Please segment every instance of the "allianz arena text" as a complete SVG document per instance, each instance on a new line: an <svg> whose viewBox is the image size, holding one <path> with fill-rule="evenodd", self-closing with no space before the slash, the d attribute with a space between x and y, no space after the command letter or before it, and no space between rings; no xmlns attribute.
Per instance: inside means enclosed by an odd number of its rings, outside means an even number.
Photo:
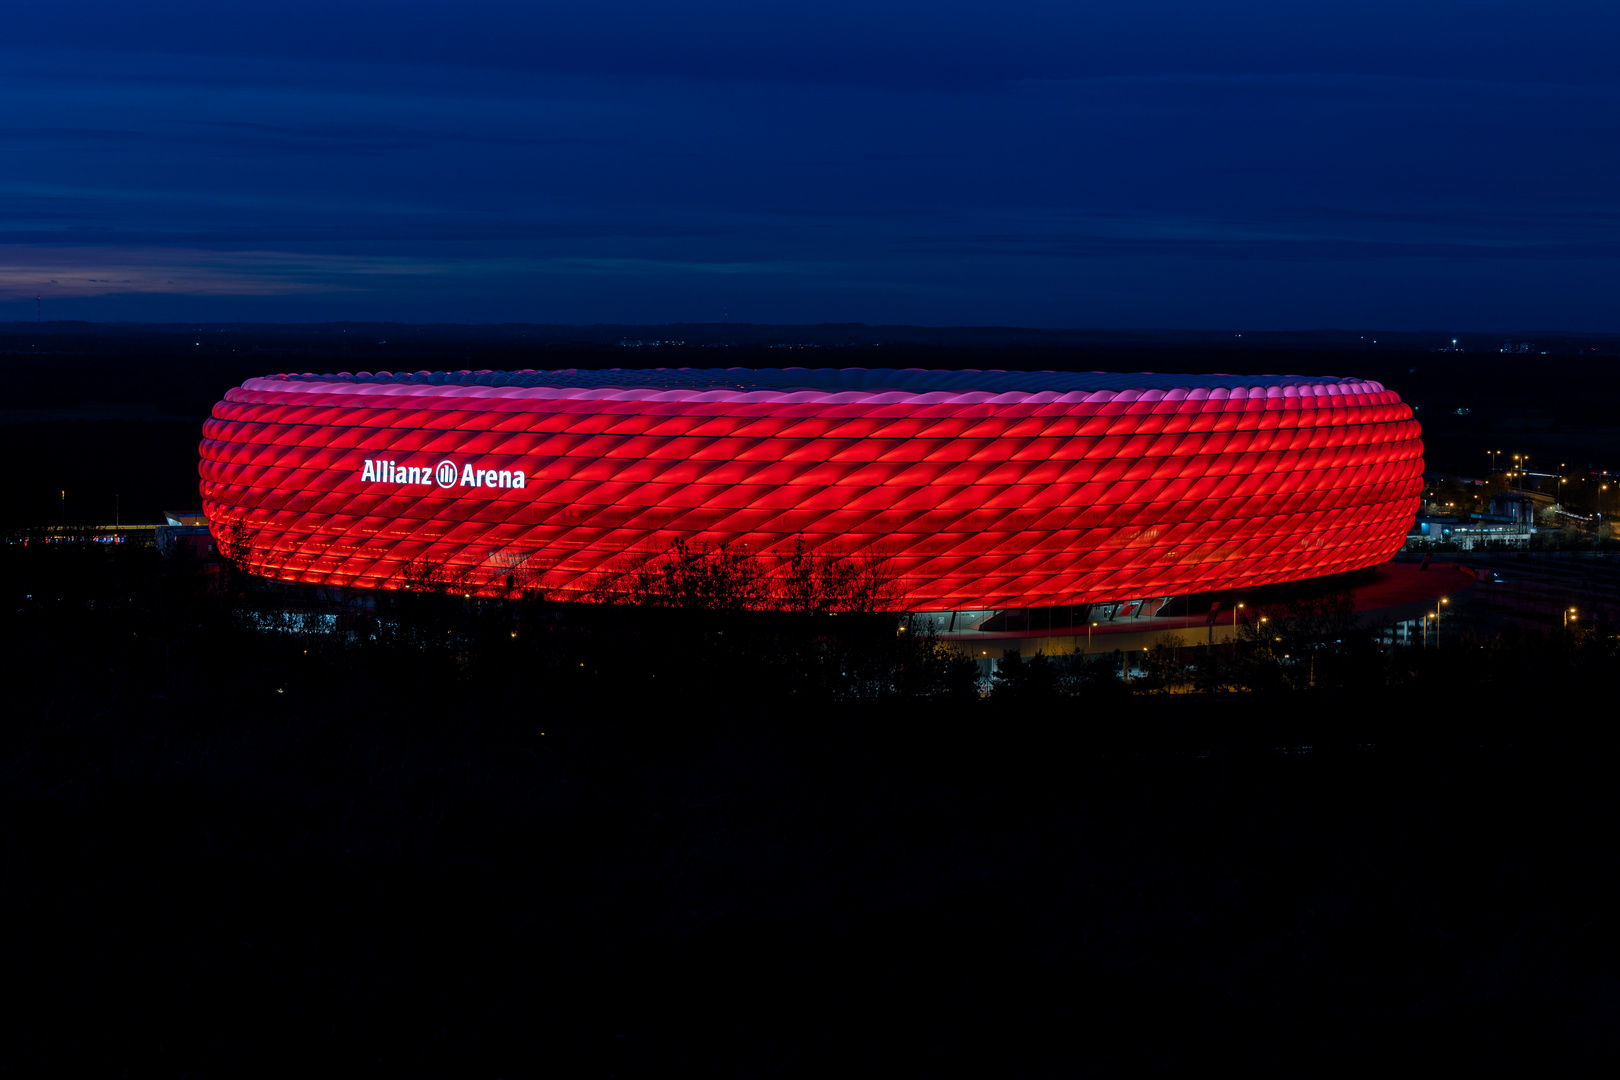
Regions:
<svg viewBox="0 0 1620 1080"><path fill-rule="evenodd" d="M250 379L214 407L200 449L202 503L217 539L243 538L253 570L293 582L398 587L408 563L436 562L494 590L516 573L563 599L579 596L638 556L667 550L676 540L778 553L798 543L833 553L883 555L913 611L1082 604L1265 585L1361 569L1386 561L1402 544L1422 493L1422 440L1410 407L1380 384L1352 378L784 368L292 374Z"/></svg>

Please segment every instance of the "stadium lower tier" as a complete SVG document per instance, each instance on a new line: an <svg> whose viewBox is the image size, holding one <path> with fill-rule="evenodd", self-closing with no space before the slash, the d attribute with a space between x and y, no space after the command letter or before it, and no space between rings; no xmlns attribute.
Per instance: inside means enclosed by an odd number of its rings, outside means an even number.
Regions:
<svg viewBox="0 0 1620 1080"><path fill-rule="evenodd" d="M677 541L779 553L799 542L822 552L879 554L914 611L1093 603L1278 583L1357 569L1385 561L1401 546L1422 494L1422 442L1411 409L1378 383L1339 378L844 371L654 371L634 372L443 372L271 376L229 390L205 425L200 469L203 506L218 543L260 573L297 582L398 588L411 567L438 566L490 592L517 578L567 600L612 580L637 558L667 550Z"/></svg>

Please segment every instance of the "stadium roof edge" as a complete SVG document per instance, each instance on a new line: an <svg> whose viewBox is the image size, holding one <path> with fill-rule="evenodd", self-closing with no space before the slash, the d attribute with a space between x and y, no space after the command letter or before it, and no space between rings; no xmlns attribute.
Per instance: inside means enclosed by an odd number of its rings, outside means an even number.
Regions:
<svg viewBox="0 0 1620 1080"><path fill-rule="evenodd" d="M789 368L522 369L395 372L288 373L267 378L319 382L479 385L594 389L674 389L684 390L862 392L891 391L911 393L978 391L996 393L1080 392L1142 390L1262 388L1346 383L1362 381L1338 376L1186 374L1038 371L830 368Z"/></svg>

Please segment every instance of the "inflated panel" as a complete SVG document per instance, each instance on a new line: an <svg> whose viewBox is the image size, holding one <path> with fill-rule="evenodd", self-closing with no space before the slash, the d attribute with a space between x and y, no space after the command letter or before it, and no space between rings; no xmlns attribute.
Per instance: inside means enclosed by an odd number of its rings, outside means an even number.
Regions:
<svg viewBox="0 0 1620 1080"><path fill-rule="evenodd" d="M1378 383L1343 379L1207 380L1144 376L1147 388L995 390L994 373L978 373L981 388L930 390L915 375L905 389L763 388L732 371L726 389L679 386L621 371L610 385L582 385L578 373L419 373L412 375L279 376L250 380L215 406L201 445L201 497L218 540L246 537L255 569L291 581L390 587L411 560L442 562L494 584L516 568L566 597L587 587L637 553L665 550L676 538L778 550L797 538L844 553L872 549L889 557L913 610L987 608L1097 602L1298 580L1378 564L1401 546L1423 490L1420 431L1409 407Z"/></svg>

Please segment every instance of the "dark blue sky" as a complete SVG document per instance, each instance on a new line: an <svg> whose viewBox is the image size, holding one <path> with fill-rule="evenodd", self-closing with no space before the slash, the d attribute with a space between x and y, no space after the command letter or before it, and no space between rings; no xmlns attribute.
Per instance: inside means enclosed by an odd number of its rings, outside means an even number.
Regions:
<svg viewBox="0 0 1620 1080"><path fill-rule="evenodd" d="M100 2L8 9L1 48L0 319L31 318L40 292L47 318L170 320L388 319L473 322L847 321L1093 327L1620 330L1620 5L1610 3L840 3L214 3L151 5Z"/></svg>

